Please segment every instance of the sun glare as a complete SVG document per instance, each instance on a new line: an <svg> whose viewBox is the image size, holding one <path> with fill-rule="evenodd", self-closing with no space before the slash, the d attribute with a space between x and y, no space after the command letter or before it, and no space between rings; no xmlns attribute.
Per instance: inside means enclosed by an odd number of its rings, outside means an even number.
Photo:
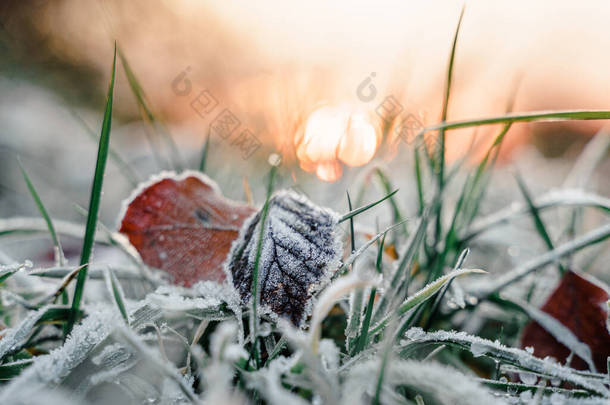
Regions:
<svg viewBox="0 0 610 405"><path fill-rule="evenodd" d="M373 158L379 142L379 137L375 128L365 112L359 110L346 105L335 106L327 105L317 109L310 114L306 121L303 132L300 136L295 137L296 154L302 168L307 171L314 172L321 179L327 181L333 181L341 177L343 164L350 166L361 166L367 163Z"/></svg>

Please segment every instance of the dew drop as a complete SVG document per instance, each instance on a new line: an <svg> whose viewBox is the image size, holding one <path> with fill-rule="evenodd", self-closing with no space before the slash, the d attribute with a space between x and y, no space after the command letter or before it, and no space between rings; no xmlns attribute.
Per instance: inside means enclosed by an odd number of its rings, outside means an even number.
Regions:
<svg viewBox="0 0 610 405"><path fill-rule="evenodd" d="M276 153L273 153L269 155L268 159L268 163L273 166L279 166L281 163L281 159L282 161L281 155L280 155Z"/></svg>
<svg viewBox="0 0 610 405"><path fill-rule="evenodd" d="M535 384L537 380L537 376L534 374L527 372L519 372L519 377L524 384L529 385L533 385Z"/></svg>
<svg viewBox="0 0 610 405"><path fill-rule="evenodd" d="M488 351L487 347L483 344L477 342L473 342L470 347L471 354L475 357L479 357L483 355Z"/></svg>
<svg viewBox="0 0 610 405"><path fill-rule="evenodd" d="M528 403L533 399L533 395L531 391L524 391L520 393L520 398L523 403Z"/></svg>
<svg viewBox="0 0 610 405"><path fill-rule="evenodd" d="M259 327L258 335L262 337L265 337L270 335L272 331L271 325L268 323L261 323Z"/></svg>

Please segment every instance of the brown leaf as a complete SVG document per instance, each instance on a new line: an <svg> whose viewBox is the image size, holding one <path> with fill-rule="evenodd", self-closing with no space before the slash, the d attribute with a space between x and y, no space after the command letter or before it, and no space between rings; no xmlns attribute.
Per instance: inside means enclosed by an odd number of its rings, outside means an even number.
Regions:
<svg viewBox="0 0 610 405"><path fill-rule="evenodd" d="M607 303L609 296L607 290L590 277L586 278L572 271L567 271L563 277L559 285L541 309L556 319L569 329L582 342L590 347L593 359L598 372L607 372L607 358L610 354L610 335L606 326L608 311ZM564 365L571 351L567 347L561 344L539 324L531 321L524 329L521 343L521 347L533 347L535 356L542 358L549 356L553 357ZM584 370L588 369L585 361L575 355L570 365L577 369Z"/></svg>
<svg viewBox="0 0 610 405"><path fill-rule="evenodd" d="M119 232L125 234L147 265L164 270L170 274L173 282L180 285L189 286L201 280L223 281L226 276L223 270L223 264L233 241L237 237L243 221L256 211L253 207L226 199L221 193L217 185L206 176L195 172L188 172L178 176L171 174L165 174L140 188L129 201L122 219Z"/></svg>

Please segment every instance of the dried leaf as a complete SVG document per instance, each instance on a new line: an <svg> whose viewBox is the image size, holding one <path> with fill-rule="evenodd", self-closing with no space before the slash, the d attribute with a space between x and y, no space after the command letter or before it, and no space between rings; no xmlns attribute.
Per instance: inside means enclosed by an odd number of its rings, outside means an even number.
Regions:
<svg viewBox="0 0 610 405"><path fill-rule="evenodd" d="M556 319L569 329L582 342L588 345L591 350L594 363L598 371L607 372L607 358L610 354L610 336L606 324L608 316L607 302L610 297L606 289L594 280L590 280L572 271L567 271L563 277L559 285L544 305L541 310ZM521 343L522 347L533 347L535 356L542 358L549 356L553 357L563 364L570 354L570 350L565 346L557 341L552 335L536 322L530 322L524 329ZM588 370L587 363L581 358L575 355L570 364L575 369Z"/></svg>
<svg viewBox="0 0 610 405"><path fill-rule="evenodd" d="M317 206L303 197L291 192L280 192L270 199L268 215L264 230L258 275L261 306L269 312L288 319L298 326L310 312L313 294L329 281L331 275L338 267L342 249L340 238L336 233L339 216L335 213ZM248 303L251 298L252 277L260 229L260 212L245 224L239 239L235 243L230 254L227 271L243 302Z"/></svg>
<svg viewBox="0 0 610 405"><path fill-rule="evenodd" d="M186 172L180 175L172 173L164 173L138 188L126 204L119 231L127 236L147 265L164 270L170 274L173 282L180 285L189 286L201 280L221 281L225 279L223 264L232 244L245 220L256 211L253 207L226 199L221 193L215 182L198 172Z"/></svg>

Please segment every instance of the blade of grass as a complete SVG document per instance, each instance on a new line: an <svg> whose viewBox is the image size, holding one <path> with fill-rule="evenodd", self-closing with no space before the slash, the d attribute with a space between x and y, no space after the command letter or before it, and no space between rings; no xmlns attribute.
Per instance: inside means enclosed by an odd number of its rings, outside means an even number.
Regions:
<svg viewBox="0 0 610 405"><path fill-rule="evenodd" d="M537 111L521 113L512 113L494 117L465 120L441 123L423 128L418 135L423 135L428 132L439 130L448 130L495 124L503 123L526 122L530 122L574 120L605 120L610 119L610 111L606 110L551 110L547 111Z"/></svg>
<svg viewBox="0 0 610 405"><path fill-rule="evenodd" d="M571 241L561 245L550 251L536 257L495 278L488 284L482 287L478 285L476 289L471 289L470 293L474 295L478 298L484 298L491 294L499 291L530 273L571 253L584 248L603 241L610 236L610 223L607 223Z"/></svg>
<svg viewBox="0 0 610 405"><path fill-rule="evenodd" d="M392 190L392 184L387 176L381 168L377 168L375 171L383 187L386 194L390 194ZM397 202L394 196L388 198L392 208L393 214L393 223L403 222L403 216L401 212ZM406 223L402 223L401 230L405 238L408 236L408 232ZM398 243L395 239L394 244Z"/></svg>
<svg viewBox="0 0 610 405"><path fill-rule="evenodd" d="M1 283L17 272L29 266L25 263L18 263L4 266L0 266L0 283Z"/></svg>
<svg viewBox="0 0 610 405"><path fill-rule="evenodd" d="M64 294L65 290L69 285L73 279L75 279L77 275L85 266L78 266L66 275L62 280L62 282L55 292L46 298L42 300L42 302L51 301L51 300L55 301L61 294L63 299L68 297Z"/></svg>
<svg viewBox="0 0 610 405"><path fill-rule="evenodd" d="M428 207L420 219L416 229L411 235L405 244L404 252L400 256L400 261L391 279L390 285L385 294L381 295L375 310L373 318L374 323L378 323L394 304L408 295L408 290L410 283L411 271L411 267L415 261L417 253L424 241L428 224L430 211L433 207Z"/></svg>
<svg viewBox="0 0 610 405"><path fill-rule="evenodd" d="M455 57L457 42L461 25L463 19L465 8L463 7L461 11L455 31L450 55L447 70L445 89L442 108L441 119L441 123L445 123L447 119L450 96L451 84L452 83ZM439 128L439 139L440 143L439 148L439 170L438 174L439 188L442 189L444 185L445 158L446 142L444 128Z"/></svg>
<svg viewBox="0 0 610 405"><path fill-rule="evenodd" d="M360 247L346 259L344 261L340 268L333 274L332 278L333 280L345 274L349 268L357 258L373 244L379 240L382 236L390 231L400 225L400 223L396 224L393 224L377 234Z"/></svg>
<svg viewBox="0 0 610 405"><path fill-rule="evenodd" d="M366 346L368 339L368 333L371 319L373 311L374 302L376 294L376 287L372 287L370 292L369 299L366 309L365 316L363 321L359 338L355 351L351 356L354 356L363 350ZM378 251L376 263L376 269L377 273L382 274L382 267L383 251L385 242L385 238L386 234L385 233L378 247Z"/></svg>
<svg viewBox="0 0 610 405"><path fill-rule="evenodd" d="M28 272L28 276L32 276L56 279L65 277L81 267L80 265L76 267L52 267L48 268L34 269ZM117 278L129 280L142 280L141 276L137 273L138 269L134 267L120 267L119 269ZM104 278L105 265L96 265L92 264L88 266L89 268L89 272L88 277L91 279L95 279L99 280ZM114 271L115 275L117 275L117 269L115 266Z"/></svg>
<svg viewBox="0 0 610 405"><path fill-rule="evenodd" d="M357 331L360 326L362 308L363 294L363 289L359 288L354 290L351 294L350 301L351 306L348 318L348 323L345 330L346 342L346 347L348 351L354 347ZM352 216L349 220L350 226L350 238L351 250L350 254L352 254L356 251L355 246L355 238L353 218ZM349 192L346 191L349 211L351 212L353 209ZM354 261L351 266L353 272Z"/></svg>
<svg viewBox="0 0 610 405"><path fill-rule="evenodd" d="M202 146L201 156L199 164L199 171L203 173L205 172L208 154L209 153L210 137L209 131L206 135L205 141L203 147Z"/></svg>
<svg viewBox="0 0 610 405"><path fill-rule="evenodd" d="M130 183L134 187L138 185L141 181L140 177L134 170L121 156L110 144L109 147L109 157L115 164L119 170L123 175ZM72 115L85 130L85 133L93 140L97 143L99 143L99 137L91 127L85 122L83 118L74 111L71 110Z"/></svg>
<svg viewBox="0 0 610 405"><path fill-rule="evenodd" d="M464 207L459 224L460 230L463 226L470 225L478 212L480 204L484 197L488 182L498 157L501 146L504 139L512 124L510 123L504 126L500 133L496 138L477 167L471 183L465 185L463 192L467 195L467 202Z"/></svg>
<svg viewBox="0 0 610 405"><path fill-rule="evenodd" d="M355 237L354 228L353 217L349 217L350 231L350 237L351 249L351 253L354 253L356 249L355 248ZM348 203L348 207L350 213L353 209L349 192L346 191Z"/></svg>
<svg viewBox="0 0 610 405"><path fill-rule="evenodd" d="M178 148L173 138L165 126L160 122L156 118L149 107L145 93L121 49L118 49L118 53L129 84L132 91L135 96L144 120L146 122L155 130L163 136L170 151L172 164L176 170L181 171L184 169Z"/></svg>
<svg viewBox="0 0 610 405"><path fill-rule="evenodd" d="M65 262L65 256L58 236L50 216L41 199L23 166L19 157L17 160L24 179L31 195L46 224L54 246L57 256L57 261L60 266L63 266Z"/></svg>
<svg viewBox="0 0 610 405"><path fill-rule="evenodd" d="M463 7L461 11L455 31L447 69L444 98L443 99L441 118L441 123L445 123L447 119L454 65L457 42L465 8ZM438 162L436 165L437 171L437 181L439 194L441 194L445 186L445 166L446 144L446 137L444 128L440 128L438 138L439 144L437 156ZM442 229L443 205L443 201L440 199L438 205L436 203L434 241L434 250L437 247L441 239Z"/></svg>
<svg viewBox="0 0 610 405"><path fill-rule="evenodd" d="M554 245L551 239L541 218L539 211L535 205L531 196L530 192L521 175L517 172L515 175L519 188L528 206L531 215L538 233L539 234L549 250L554 250ZM561 274L565 274L566 270L560 262L558 265Z"/></svg>
<svg viewBox="0 0 610 405"><path fill-rule="evenodd" d="M106 234L110 245L116 247L138 268L140 275L142 281L146 281L153 287L158 286L158 282L147 266L142 260L138 253L134 252L128 240L117 232L112 231L101 222L98 221L97 226L102 233ZM82 207L77 204L73 204L73 207L77 213L81 214L86 218L88 218L88 210Z"/></svg>
<svg viewBox="0 0 610 405"><path fill-rule="evenodd" d="M22 235L39 234L48 232L48 228L43 218L33 217L13 217L4 219L0 217L0 236ZM63 220L55 219L54 224L57 234L77 238L82 238L85 227L80 224ZM96 236L96 243L109 244L110 242L107 238Z"/></svg>
<svg viewBox="0 0 610 405"><path fill-rule="evenodd" d="M379 200L349 212L341 217L338 222L338 223L342 223L342 222L370 209L371 208L390 198L398 192L398 189L392 192Z"/></svg>
<svg viewBox="0 0 610 405"><path fill-rule="evenodd" d="M258 315L257 310L260 297L258 275L262 249L262 243L264 235L265 227L269 209L269 204L273 190L273 185L277 169L277 166L272 166L269 177L266 200L262 212L260 223L260 229L258 237L254 265L253 267L251 293L252 299L252 310L250 320L250 331L252 338L252 350L256 363L257 368L261 366L260 354L258 344Z"/></svg>
<svg viewBox="0 0 610 405"><path fill-rule="evenodd" d="M389 324L394 317L398 317L406 314L420 304L426 301L435 294L452 279L459 276L474 273L486 273L485 271L478 269L457 269L437 279L424 287L408 298L396 309L395 313L387 314L370 332L371 336L380 332ZM399 332L397 336L401 335L405 328L404 325L399 328Z"/></svg>
<svg viewBox="0 0 610 405"><path fill-rule="evenodd" d="M22 371L33 363L35 359L25 359L0 365L0 381L7 381L13 378L18 376Z"/></svg>
<svg viewBox="0 0 610 405"><path fill-rule="evenodd" d="M70 317L66 326L66 336L70 333L77 319L87 277L88 265L90 261L98 219L104 175L108 154L112 118L113 96L116 66L116 42L115 45L112 69L100 139L97 156L95 172L92 185L89 205L87 222L80 261L80 265L86 266L79 272L73 298Z"/></svg>
<svg viewBox="0 0 610 405"><path fill-rule="evenodd" d="M610 199L580 190L560 190L558 191L553 191L536 199L535 205L538 210L544 210L555 207L571 206L580 207L589 207L597 209L606 214L610 212ZM514 203L501 210L479 219L472 224L461 238L461 242L464 243L478 236L484 232L496 226L504 224L515 218L528 213L528 208L524 205Z"/></svg>
<svg viewBox="0 0 610 405"><path fill-rule="evenodd" d="M439 293L437 297L434 301L432 305L430 310L429 315L426 320L425 325L423 329L427 331L435 317L435 316L446 293L451 286L455 279L451 279L443 288ZM462 268L462 266L470 251L468 248L464 249L458 258L453 270L457 270Z"/></svg>
<svg viewBox="0 0 610 405"><path fill-rule="evenodd" d="M422 215L425 208L424 199L423 183L422 178L421 164L421 160L418 148L414 148L414 158L416 181L418 201L418 213L420 217Z"/></svg>
<svg viewBox="0 0 610 405"><path fill-rule="evenodd" d="M120 284L115 274L111 269L107 269L105 273L105 279L108 290L111 294L113 298L122 317L127 325L129 325L129 320L125 304L124 294Z"/></svg>

